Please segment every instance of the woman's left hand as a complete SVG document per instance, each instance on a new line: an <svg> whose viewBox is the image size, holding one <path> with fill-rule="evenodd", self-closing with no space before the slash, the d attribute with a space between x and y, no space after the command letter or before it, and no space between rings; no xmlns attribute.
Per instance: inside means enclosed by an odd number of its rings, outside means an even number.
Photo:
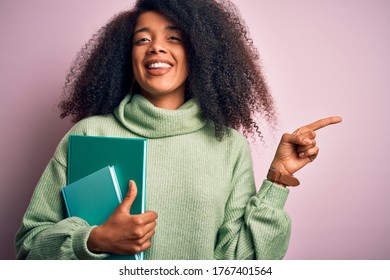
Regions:
<svg viewBox="0 0 390 280"><path fill-rule="evenodd" d="M292 175L307 164L313 161L317 157L319 150L316 141L316 130L323 128L329 125L338 123L342 121L341 117L329 117L317 121L302 127L296 130L291 134L285 133L282 137L271 165L275 169L287 175Z"/></svg>

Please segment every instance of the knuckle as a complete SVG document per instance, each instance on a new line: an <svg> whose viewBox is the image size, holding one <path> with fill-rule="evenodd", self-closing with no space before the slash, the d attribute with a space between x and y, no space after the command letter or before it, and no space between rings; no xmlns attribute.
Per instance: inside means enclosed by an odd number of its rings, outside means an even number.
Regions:
<svg viewBox="0 0 390 280"><path fill-rule="evenodd" d="M136 246L141 247L143 245L144 241L141 239L137 239L135 242Z"/></svg>
<svg viewBox="0 0 390 280"><path fill-rule="evenodd" d="M158 217L157 213L152 211L148 211L144 214L147 215L149 219L154 220L156 220Z"/></svg>
<svg viewBox="0 0 390 280"><path fill-rule="evenodd" d="M134 217L134 222L136 225L140 225L144 224L144 220L142 216L138 216Z"/></svg>
<svg viewBox="0 0 390 280"><path fill-rule="evenodd" d="M131 191L127 192L126 197L125 195L125 200L132 200L135 194L134 195L134 191L129 192Z"/></svg>
<svg viewBox="0 0 390 280"><path fill-rule="evenodd" d="M142 252L143 251L151 247L151 241L150 240L146 241L141 247Z"/></svg>
<svg viewBox="0 0 390 280"><path fill-rule="evenodd" d="M144 235L144 231L141 229L136 229L133 233L136 238L139 239L143 237Z"/></svg>
<svg viewBox="0 0 390 280"><path fill-rule="evenodd" d="M286 140L289 136L290 138L290 134L288 133L284 133L282 136L282 140Z"/></svg>
<svg viewBox="0 0 390 280"><path fill-rule="evenodd" d="M305 127L301 127L298 131L298 134L305 134L311 130L306 126L303 126Z"/></svg>
<svg viewBox="0 0 390 280"><path fill-rule="evenodd" d="M142 251L142 245L141 245L135 244L137 245L133 245L133 252L134 254L138 253Z"/></svg>
<svg viewBox="0 0 390 280"><path fill-rule="evenodd" d="M131 251L132 251L132 254L140 253L140 252L144 251L152 246L150 240L148 240L144 242L139 242L133 243Z"/></svg>

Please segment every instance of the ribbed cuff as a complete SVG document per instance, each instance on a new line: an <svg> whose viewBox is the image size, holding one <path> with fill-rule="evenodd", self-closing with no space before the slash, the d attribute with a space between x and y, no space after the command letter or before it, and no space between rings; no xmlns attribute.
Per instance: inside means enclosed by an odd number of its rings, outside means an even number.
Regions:
<svg viewBox="0 0 390 280"><path fill-rule="evenodd" d="M274 184L268 180L264 180L262 185L260 189L256 195L262 202L272 207L280 209L283 209L287 199L289 193L289 189L278 185Z"/></svg>
<svg viewBox="0 0 390 280"><path fill-rule="evenodd" d="M75 253L78 259L91 260L96 260L103 259L109 256L109 254L101 253L103 254L96 254L89 251L87 245L87 241L90 233L93 228L94 227L86 226L80 228L74 233L72 246Z"/></svg>

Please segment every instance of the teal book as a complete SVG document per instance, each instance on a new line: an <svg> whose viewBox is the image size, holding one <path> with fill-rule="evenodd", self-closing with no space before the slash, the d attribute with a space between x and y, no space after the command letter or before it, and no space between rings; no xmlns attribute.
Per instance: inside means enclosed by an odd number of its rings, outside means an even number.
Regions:
<svg viewBox="0 0 390 280"><path fill-rule="evenodd" d="M114 211L123 199L123 198L116 175L114 167L110 166L107 166L66 186L61 189L67 211L69 217L77 216L83 219L91 225L102 225Z"/></svg>
<svg viewBox="0 0 390 280"><path fill-rule="evenodd" d="M77 216L83 219L91 225L102 225L116 209L123 199L123 196L121 191L119 185L115 170L113 166L107 166L62 188L61 190L66 208L69 217ZM122 256L113 254L107 259L123 259L138 260L140 256Z"/></svg>
<svg viewBox="0 0 390 280"><path fill-rule="evenodd" d="M123 196L127 194L130 180L134 180L137 186L137 196L131 208L131 214L140 214L145 212L146 202L146 179L147 157L147 139L141 138L123 138L103 136L70 135L68 141L68 169L67 180L69 184L81 179L107 166L114 166L120 190ZM141 253L136 255L142 260L144 254Z"/></svg>

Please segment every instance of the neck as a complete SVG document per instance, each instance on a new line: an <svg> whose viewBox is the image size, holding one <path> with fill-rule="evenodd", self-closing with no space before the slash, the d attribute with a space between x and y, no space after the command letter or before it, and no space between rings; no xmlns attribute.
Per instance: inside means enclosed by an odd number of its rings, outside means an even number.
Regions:
<svg viewBox="0 0 390 280"><path fill-rule="evenodd" d="M156 107L163 109L174 110L178 109L181 105L182 106L185 102L184 94L177 93L169 94L164 95L164 94L156 96L149 93L143 90L141 90L141 95L145 97L151 103Z"/></svg>
<svg viewBox="0 0 390 280"><path fill-rule="evenodd" d="M116 109L115 111L115 115L120 122L130 131L142 137L151 138L157 138L188 134L196 131L202 128L206 125L206 121L203 117L199 104L193 99L191 99L186 102L176 110L172 110L159 108L150 102L147 98L140 94L128 94Z"/></svg>

